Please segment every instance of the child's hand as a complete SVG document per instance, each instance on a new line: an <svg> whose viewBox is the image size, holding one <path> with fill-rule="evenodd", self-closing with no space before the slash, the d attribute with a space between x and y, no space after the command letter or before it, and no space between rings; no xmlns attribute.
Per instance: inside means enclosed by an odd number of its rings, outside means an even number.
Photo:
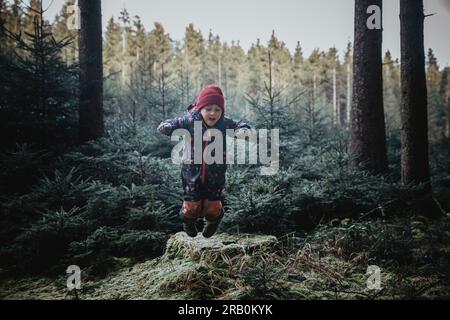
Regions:
<svg viewBox="0 0 450 320"><path fill-rule="evenodd" d="M235 132L235 137L238 139L244 139L248 136L251 140L253 137L253 131L251 129L245 128L240 128L242 129L237 129Z"/></svg>
<svg viewBox="0 0 450 320"><path fill-rule="evenodd" d="M173 129L171 124L166 122L164 122L160 124L157 129L159 132L165 135L170 135L172 133L172 129Z"/></svg>

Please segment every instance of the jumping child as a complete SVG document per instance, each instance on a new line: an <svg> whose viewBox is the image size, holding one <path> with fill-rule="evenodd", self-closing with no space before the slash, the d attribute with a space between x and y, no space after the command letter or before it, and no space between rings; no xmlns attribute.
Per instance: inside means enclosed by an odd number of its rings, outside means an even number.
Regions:
<svg viewBox="0 0 450 320"><path fill-rule="evenodd" d="M194 144L195 138L190 139L191 143L191 163L182 162L181 167L181 174L183 190L183 203L180 213L183 223L183 229L191 237L197 236L196 220L200 217L205 217L206 223L202 233L204 237L208 238L214 235L224 215L222 194L225 184L226 160L226 129L234 129L235 137L245 137L251 128L248 124L241 121L236 121L225 116L225 100L221 88L216 85L208 85L201 90L196 103L189 106L185 115L177 118L163 121L158 127L158 131L169 136L177 129L187 129L194 138L194 124L199 121L202 125L202 163L194 163ZM214 135L209 138L208 129L218 129L223 137L223 162L207 164L204 159L204 151L208 144L214 142Z"/></svg>

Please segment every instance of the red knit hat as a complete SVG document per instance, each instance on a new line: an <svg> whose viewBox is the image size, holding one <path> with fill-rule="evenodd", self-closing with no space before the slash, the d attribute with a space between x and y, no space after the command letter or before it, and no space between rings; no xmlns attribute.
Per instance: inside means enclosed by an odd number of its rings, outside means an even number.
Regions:
<svg viewBox="0 0 450 320"><path fill-rule="evenodd" d="M214 104L218 106L222 109L223 113L225 113L225 101L223 93L221 89L218 85L208 85L202 89L199 95L196 103L192 106L195 110L199 111L206 106Z"/></svg>

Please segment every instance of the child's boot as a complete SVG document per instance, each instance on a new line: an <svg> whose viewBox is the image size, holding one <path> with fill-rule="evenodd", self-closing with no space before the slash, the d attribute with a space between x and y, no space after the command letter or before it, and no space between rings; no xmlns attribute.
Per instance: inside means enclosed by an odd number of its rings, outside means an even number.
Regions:
<svg viewBox="0 0 450 320"><path fill-rule="evenodd" d="M220 220L215 222L206 221L205 227L204 228L202 234L205 238L209 238L213 236L216 232L219 226L220 222Z"/></svg>
<svg viewBox="0 0 450 320"><path fill-rule="evenodd" d="M191 237L196 237L198 233L198 231L196 227L196 220L186 219L184 219L183 224L183 229L186 234Z"/></svg>
<svg viewBox="0 0 450 320"><path fill-rule="evenodd" d="M202 233L205 238L212 237L216 232L219 226L223 216L224 211L220 200L218 201L211 201L205 200L204 204L203 213L205 217L206 223Z"/></svg>
<svg viewBox="0 0 450 320"><path fill-rule="evenodd" d="M196 237L198 233L196 226L196 222L201 212L202 206L201 201L193 202L195 201L184 201L183 206L180 212L183 222L183 229L189 237Z"/></svg>

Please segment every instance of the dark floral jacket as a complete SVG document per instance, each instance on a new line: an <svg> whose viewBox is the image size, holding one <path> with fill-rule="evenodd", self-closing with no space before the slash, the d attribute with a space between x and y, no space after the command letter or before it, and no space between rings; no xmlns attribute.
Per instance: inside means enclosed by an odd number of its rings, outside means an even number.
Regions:
<svg viewBox="0 0 450 320"><path fill-rule="evenodd" d="M184 194L184 200L189 201L197 201L204 198L211 200L222 200L222 191L225 184L226 162L226 129L238 130L243 129L252 129L249 125L241 121L236 121L228 117L223 114L216 124L213 128L208 128L204 122L201 112L191 109L182 116L176 118L163 121L157 129L162 133L169 136L177 129L186 129L190 133L192 138L190 143L191 153L191 163L182 162L181 167L181 176L183 184ZM216 163L208 164L203 160L203 152L207 145L214 142L214 136L211 137L209 141L202 139L202 163L194 164L194 125L195 121L201 121L202 125L202 137L205 137L205 132L209 129L217 129L222 133L223 141L223 160L221 164ZM214 151L211 155L215 156Z"/></svg>

